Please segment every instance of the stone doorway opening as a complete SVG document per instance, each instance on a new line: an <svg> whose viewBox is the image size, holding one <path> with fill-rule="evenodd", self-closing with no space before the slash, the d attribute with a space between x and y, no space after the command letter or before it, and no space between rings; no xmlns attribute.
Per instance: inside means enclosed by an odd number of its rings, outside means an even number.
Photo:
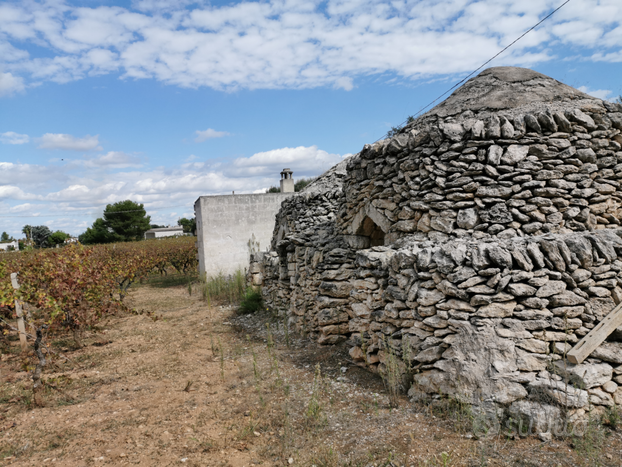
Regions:
<svg viewBox="0 0 622 467"><path fill-rule="evenodd" d="M384 245L385 237L385 232L368 216L366 216L361 223L357 230L356 230L355 234L367 237L370 239L370 246L380 246Z"/></svg>

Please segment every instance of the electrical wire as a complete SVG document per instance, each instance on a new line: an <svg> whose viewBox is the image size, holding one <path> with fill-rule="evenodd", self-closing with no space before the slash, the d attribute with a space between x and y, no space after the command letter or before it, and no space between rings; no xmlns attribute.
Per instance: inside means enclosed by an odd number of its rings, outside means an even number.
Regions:
<svg viewBox="0 0 622 467"><path fill-rule="evenodd" d="M511 47L521 39L536 28L572 0L567 0L537 23L512 42L464 78L436 98L418 111L412 116L408 118L396 128L401 129L410 121L411 118L417 119L422 113L422 112L435 103L444 96L458 87L466 81L472 76ZM374 142L374 143L386 138L386 134Z"/></svg>

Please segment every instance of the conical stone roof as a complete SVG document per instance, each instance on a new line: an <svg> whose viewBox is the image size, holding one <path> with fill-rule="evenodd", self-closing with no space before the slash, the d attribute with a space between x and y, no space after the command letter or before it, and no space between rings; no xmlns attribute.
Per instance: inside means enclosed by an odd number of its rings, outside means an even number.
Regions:
<svg viewBox="0 0 622 467"><path fill-rule="evenodd" d="M545 75L524 68L498 67L486 70L466 83L442 103L404 128L394 137L364 147L360 154L350 159L344 183L345 205L339 220L346 234L355 235L361 232L360 224L369 216L387 235L387 243L410 234L442 241L446 236L484 238L498 235L504 238L547 233L592 230L617 227L622 219L622 106L592 97Z"/></svg>
<svg viewBox="0 0 622 467"><path fill-rule="evenodd" d="M577 107L588 105L602 106L600 100L547 76L529 69L516 67L493 67L486 70L468 81L454 92L450 97L430 111L426 116L435 115L442 117L457 115L468 110L476 112L487 110L494 111L523 108L525 112L529 106L534 110L545 104L558 108L570 105Z"/></svg>

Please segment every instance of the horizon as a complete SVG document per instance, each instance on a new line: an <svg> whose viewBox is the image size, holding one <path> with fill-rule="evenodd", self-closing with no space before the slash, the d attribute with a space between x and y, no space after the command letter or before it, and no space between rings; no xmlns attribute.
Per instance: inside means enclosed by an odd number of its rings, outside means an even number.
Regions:
<svg viewBox="0 0 622 467"><path fill-rule="evenodd" d="M279 172L286 166L293 170L295 180L317 176L388 132L467 75L561 5L563 1L483 2L464 0L384 2L370 0L313 2L284 1L213 3L202 1L28 0L0 2L0 230L18 239L23 225L45 225L77 237L99 217L107 204L128 199L143 204L154 225L176 225L178 217L192 218L194 201L204 195L260 193L279 183ZM601 99L613 100L622 93L622 3L612 0L601 1L573 0L489 65L528 67Z"/></svg>

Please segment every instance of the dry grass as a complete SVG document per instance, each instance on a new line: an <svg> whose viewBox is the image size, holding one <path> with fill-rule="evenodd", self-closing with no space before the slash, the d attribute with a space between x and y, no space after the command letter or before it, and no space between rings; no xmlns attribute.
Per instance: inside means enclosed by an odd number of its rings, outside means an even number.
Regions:
<svg viewBox="0 0 622 467"><path fill-rule="evenodd" d="M280 466L474 466L485 465L532 466L585 465L586 456L577 453L571 439L543 443L534 438L513 440L500 437L476 440L470 436L472 416L467 407L444 399L430 405L415 405L395 392L388 396L382 379L350 363L345 348L320 347L295 334L285 332L283 320L267 315L236 316L232 307L208 306L199 293L189 295L185 284L170 288L145 285L132 290L129 297L134 307L151 313L114 317L100 332L86 336L84 348L73 350L60 338L57 343L75 363L58 361L44 371L46 407L33 408L30 377L23 369L24 361L15 351L3 355L0 365L0 465L61 465L66 466L109 465ZM589 441L590 465L618 465L622 446L618 432L606 428L602 437Z"/></svg>

